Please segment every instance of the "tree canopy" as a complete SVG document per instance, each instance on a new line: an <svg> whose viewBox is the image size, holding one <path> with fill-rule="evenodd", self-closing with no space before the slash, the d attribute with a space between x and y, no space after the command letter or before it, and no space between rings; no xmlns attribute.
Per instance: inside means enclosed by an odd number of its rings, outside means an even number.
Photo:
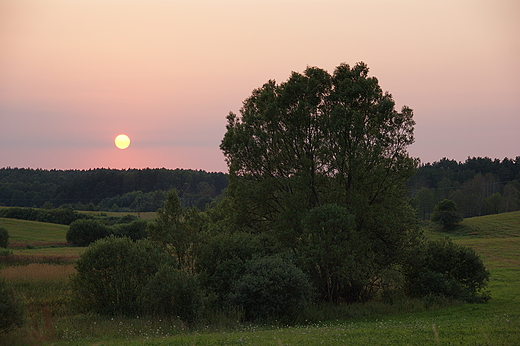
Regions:
<svg viewBox="0 0 520 346"><path fill-rule="evenodd" d="M409 244L414 216L406 202L404 184L415 172L419 160L410 157L406 148L414 142L413 130L414 126L413 111L405 105L400 112L395 110L395 103L391 95L381 89L376 78L368 75L369 69L363 62L351 67L345 63L337 66L333 74L316 67L308 67L303 74L294 72L287 81L279 84L272 80L255 90L244 102L239 115L232 113L228 115L227 131L220 146L229 166L229 194L233 202L236 221L242 229L254 232L273 232L282 243L294 249L299 247L303 230L302 221L310 210L327 204L338 204L354 217L354 231L371 241L365 254L375 268L392 262L405 244ZM373 275L367 271L366 277ZM353 277L347 279L352 284Z"/></svg>

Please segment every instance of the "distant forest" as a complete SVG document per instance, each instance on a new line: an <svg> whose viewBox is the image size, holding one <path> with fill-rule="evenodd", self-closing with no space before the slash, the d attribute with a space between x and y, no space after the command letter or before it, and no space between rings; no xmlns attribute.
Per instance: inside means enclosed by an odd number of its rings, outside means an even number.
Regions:
<svg viewBox="0 0 520 346"><path fill-rule="evenodd" d="M428 163L420 166L416 174L407 184L411 193L411 203L417 209L419 217L423 219L429 219L434 206L443 199L450 199L455 201L463 217L471 217L520 210L520 155L514 159L503 158L503 160L486 158L469 158L463 163L445 158L432 164Z"/></svg>
<svg viewBox="0 0 520 346"><path fill-rule="evenodd" d="M14 168L1 168L0 173L0 205L9 206L54 208L59 207L71 207L78 210L129 211L155 211L163 205L168 190L177 189L184 205L190 207L194 206L202 210L209 203L222 194L228 183L226 173L209 173L200 170L140 169L117 170L112 169L70 170L53 170Z"/></svg>
<svg viewBox="0 0 520 346"><path fill-rule="evenodd" d="M223 194L228 184L227 174L221 173L210 173L200 170L164 169L130 169L126 170L106 169L76 170L53 170L14 168L0 168L0 205L8 206L54 208L59 207L71 207L78 210L124 211L155 211L163 205L167 191L173 188L178 191L184 206L196 207L202 210L210 203ZM468 158L464 163L444 158L438 162L422 164L415 175L408 183L412 205L416 208L421 219L429 219L434 206L443 199L450 199L456 202L460 211L464 217L468 217L520 210L520 156L513 159Z"/></svg>

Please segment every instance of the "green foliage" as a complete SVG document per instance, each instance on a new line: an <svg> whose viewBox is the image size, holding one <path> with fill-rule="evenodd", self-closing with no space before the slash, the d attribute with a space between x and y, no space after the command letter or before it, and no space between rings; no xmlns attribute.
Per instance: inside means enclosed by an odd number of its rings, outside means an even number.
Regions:
<svg viewBox="0 0 520 346"><path fill-rule="evenodd" d="M0 333L6 332L10 329L15 326L21 327L24 322L25 309L20 299L15 296L13 291L8 286L4 278L0 277Z"/></svg>
<svg viewBox="0 0 520 346"><path fill-rule="evenodd" d="M445 199L440 202L434 207L433 212L431 217L431 221L441 224L446 230L452 230L457 224L463 220L462 216L458 211L457 204L451 200Z"/></svg>
<svg viewBox="0 0 520 346"><path fill-rule="evenodd" d="M413 203L423 220L429 220L435 204L445 199L450 199L457 203L460 212L463 218L515 211L520 209L520 155L514 159L505 158L502 160L478 157L468 158L464 163L444 158L437 162L421 165L416 174L407 184L411 189L413 196Z"/></svg>
<svg viewBox="0 0 520 346"><path fill-rule="evenodd" d="M363 288L363 279L368 273L367 268L370 264L366 263L368 247L368 239L356 231L354 217L347 209L334 204L317 207L310 210L303 220L303 232L300 250L300 258L318 290L322 300L327 301L337 301L342 298L353 297L349 300L357 300L360 294L359 290Z"/></svg>
<svg viewBox="0 0 520 346"><path fill-rule="evenodd" d="M243 309L245 320L270 319L292 319L299 315L312 296L312 287L304 272L292 263L278 256L256 258L248 262L245 274L236 282L229 297L229 303Z"/></svg>
<svg viewBox="0 0 520 346"><path fill-rule="evenodd" d="M163 265L170 263L170 258L150 242L143 240L134 242L127 238L111 237L99 240L91 245L76 263L77 274L72 278L72 284L77 303L83 309L106 315L124 315L131 316L141 313L143 309L139 302L142 292Z"/></svg>
<svg viewBox="0 0 520 346"><path fill-rule="evenodd" d="M71 208L44 209L11 207L13 208L4 208L0 209L0 217L43 222L67 225L71 224L74 220L89 218L86 215L79 213Z"/></svg>
<svg viewBox="0 0 520 346"><path fill-rule="evenodd" d="M408 291L413 296L422 297L430 295L438 295L472 302L489 300L488 292L483 292L489 279L489 274L480 258L476 253L474 249L455 244L447 237L442 241L429 241L424 248L414 256L408 264L406 275L408 282Z"/></svg>
<svg viewBox="0 0 520 346"><path fill-rule="evenodd" d="M223 173L210 173L199 170L165 169L127 169L123 170L109 169L71 170L50 170L15 168L0 168L0 205L27 207L32 205L36 207L65 204L78 210L97 210L101 209L107 211L115 204L122 210L130 211L155 211L163 204L167 191L173 187L183 191L183 202L187 205L196 207L203 211L205 205L220 195L227 185L227 176Z"/></svg>
<svg viewBox="0 0 520 346"><path fill-rule="evenodd" d="M0 227L0 248L7 248L9 241L9 233L7 229L3 227Z"/></svg>
<svg viewBox="0 0 520 346"><path fill-rule="evenodd" d="M193 323L200 313L203 306L203 295L195 276L189 273L180 271L171 266L163 265L159 270L148 282L142 291L140 296L139 301L145 314L176 317L187 323Z"/></svg>
<svg viewBox="0 0 520 346"><path fill-rule="evenodd" d="M179 269L191 271L194 270L196 254L202 239L202 235L204 220L202 213L197 208L183 208L182 203L175 190L173 190L168 193L167 199L163 207L157 211L157 216L155 222L151 223L148 228L148 238L160 244L162 248L176 259Z"/></svg>
<svg viewBox="0 0 520 346"><path fill-rule="evenodd" d="M138 240L146 238L147 234L148 222L144 220L135 220L128 223L119 223L114 226L114 234L118 236L124 236L129 238L133 240Z"/></svg>
<svg viewBox="0 0 520 346"><path fill-rule="evenodd" d="M205 244L201 247L197 261L197 270L200 274L201 285L215 297L214 305L220 306L235 283L245 272L247 262L254 258L275 254L281 251L279 244L271 237L265 234L258 235L242 232L235 233L221 233L209 238Z"/></svg>
<svg viewBox="0 0 520 346"><path fill-rule="evenodd" d="M320 295L327 299L352 301L365 299L370 295L365 278L375 277L379 271L398 261L404 248L410 246L416 229L415 214L407 207L405 182L414 174L418 161L408 156L407 146L413 143L413 111L406 106L398 113L391 95L382 91L376 78L368 76L368 68L363 62L351 67L342 63L332 74L315 67L308 67L303 74L293 73L287 81L280 84L270 81L254 91L244 103L239 116L229 113L227 131L220 145L230 168L229 196L232 213L228 220L235 223L234 228L255 233L269 232L289 251L307 251L315 262L306 264L321 278L312 281L323 282L335 276L337 282L320 286L320 290L330 291ZM320 259L317 254L326 252L326 241L312 242L311 238L333 238L332 232L321 235L319 220L305 229L302 223L310 211L331 204L346 209L351 216L345 226L340 218L334 222L334 230L342 229L336 240L338 249L327 259ZM340 256L343 246L347 255L341 264L350 267L331 269L336 273L325 273ZM344 282L350 281L348 288L340 289L339 279ZM352 241L363 246L355 248L348 243ZM359 266L348 275L353 263ZM363 278L355 278L360 273L365 273Z"/></svg>
<svg viewBox="0 0 520 346"><path fill-rule="evenodd" d="M99 221L95 220L75 220L70 226L67 232L66 237L67 242L71 243L76 246L80 246L82 247L87 246L92 243L99 239L106 237L112 233L112 229Z"/></svg>

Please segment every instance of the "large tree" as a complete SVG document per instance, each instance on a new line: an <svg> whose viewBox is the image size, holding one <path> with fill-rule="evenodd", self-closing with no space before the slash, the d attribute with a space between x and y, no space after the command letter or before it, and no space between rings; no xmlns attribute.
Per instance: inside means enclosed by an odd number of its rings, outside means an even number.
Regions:
<svg viewBox="0 0 520 346"><path fill-rule="evenodd" d="M418 161L408 155L407 148L413 141L413 111L405 105L400 112L395 110L395 103L391 95L382 91L376 78L368 76L368 67L362 62L351 67L345 64L338 65L332 75L320 68L308 67L303 74L294 72L287 81L280 84L270 80L245 100L239 116L233 113L228 114L227 131L220 146L228 162L230 182L229 191L235 211L234 219L241 228L255 232L271 231L285 245L296 250L300 247L303 232L302 221L310 210L327 204L336 204L345 208L354 216L354 230L363 235L360 239L369 239L370 243L365 255L382 266L390 264L409 242L410 231L413 227L413 213L409 209L405 200L404 182L414 174Z"/></svg>

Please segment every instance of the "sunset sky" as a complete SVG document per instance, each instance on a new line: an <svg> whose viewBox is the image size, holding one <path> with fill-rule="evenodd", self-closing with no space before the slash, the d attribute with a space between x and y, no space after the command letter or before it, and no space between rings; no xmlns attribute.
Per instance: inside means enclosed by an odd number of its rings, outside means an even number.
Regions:
<svg viewBox="0 0 520 346"><path fill-rule="evenodd" d="M318 66L331 72L342 62L352 65L360 61L365 62L384 90L393 94L398 110L404 104L414 109L416 143L410 147L410 154L424 162L437 161L444 157L461 161L474 156L497 158L520 156L520 1L440 0L435 1L401 0L336 1L322 0L191 0L0 0L0 167L26 167L52 169L126 168L165 167L227 172L227 167L218 146L225 132L226 116L230 111L238 113L244 99L269 79L285 82L292 71L303 72L307 66ZM115 148L114 139L121 132L132 138L130 148L123 150Z"/></svg>

